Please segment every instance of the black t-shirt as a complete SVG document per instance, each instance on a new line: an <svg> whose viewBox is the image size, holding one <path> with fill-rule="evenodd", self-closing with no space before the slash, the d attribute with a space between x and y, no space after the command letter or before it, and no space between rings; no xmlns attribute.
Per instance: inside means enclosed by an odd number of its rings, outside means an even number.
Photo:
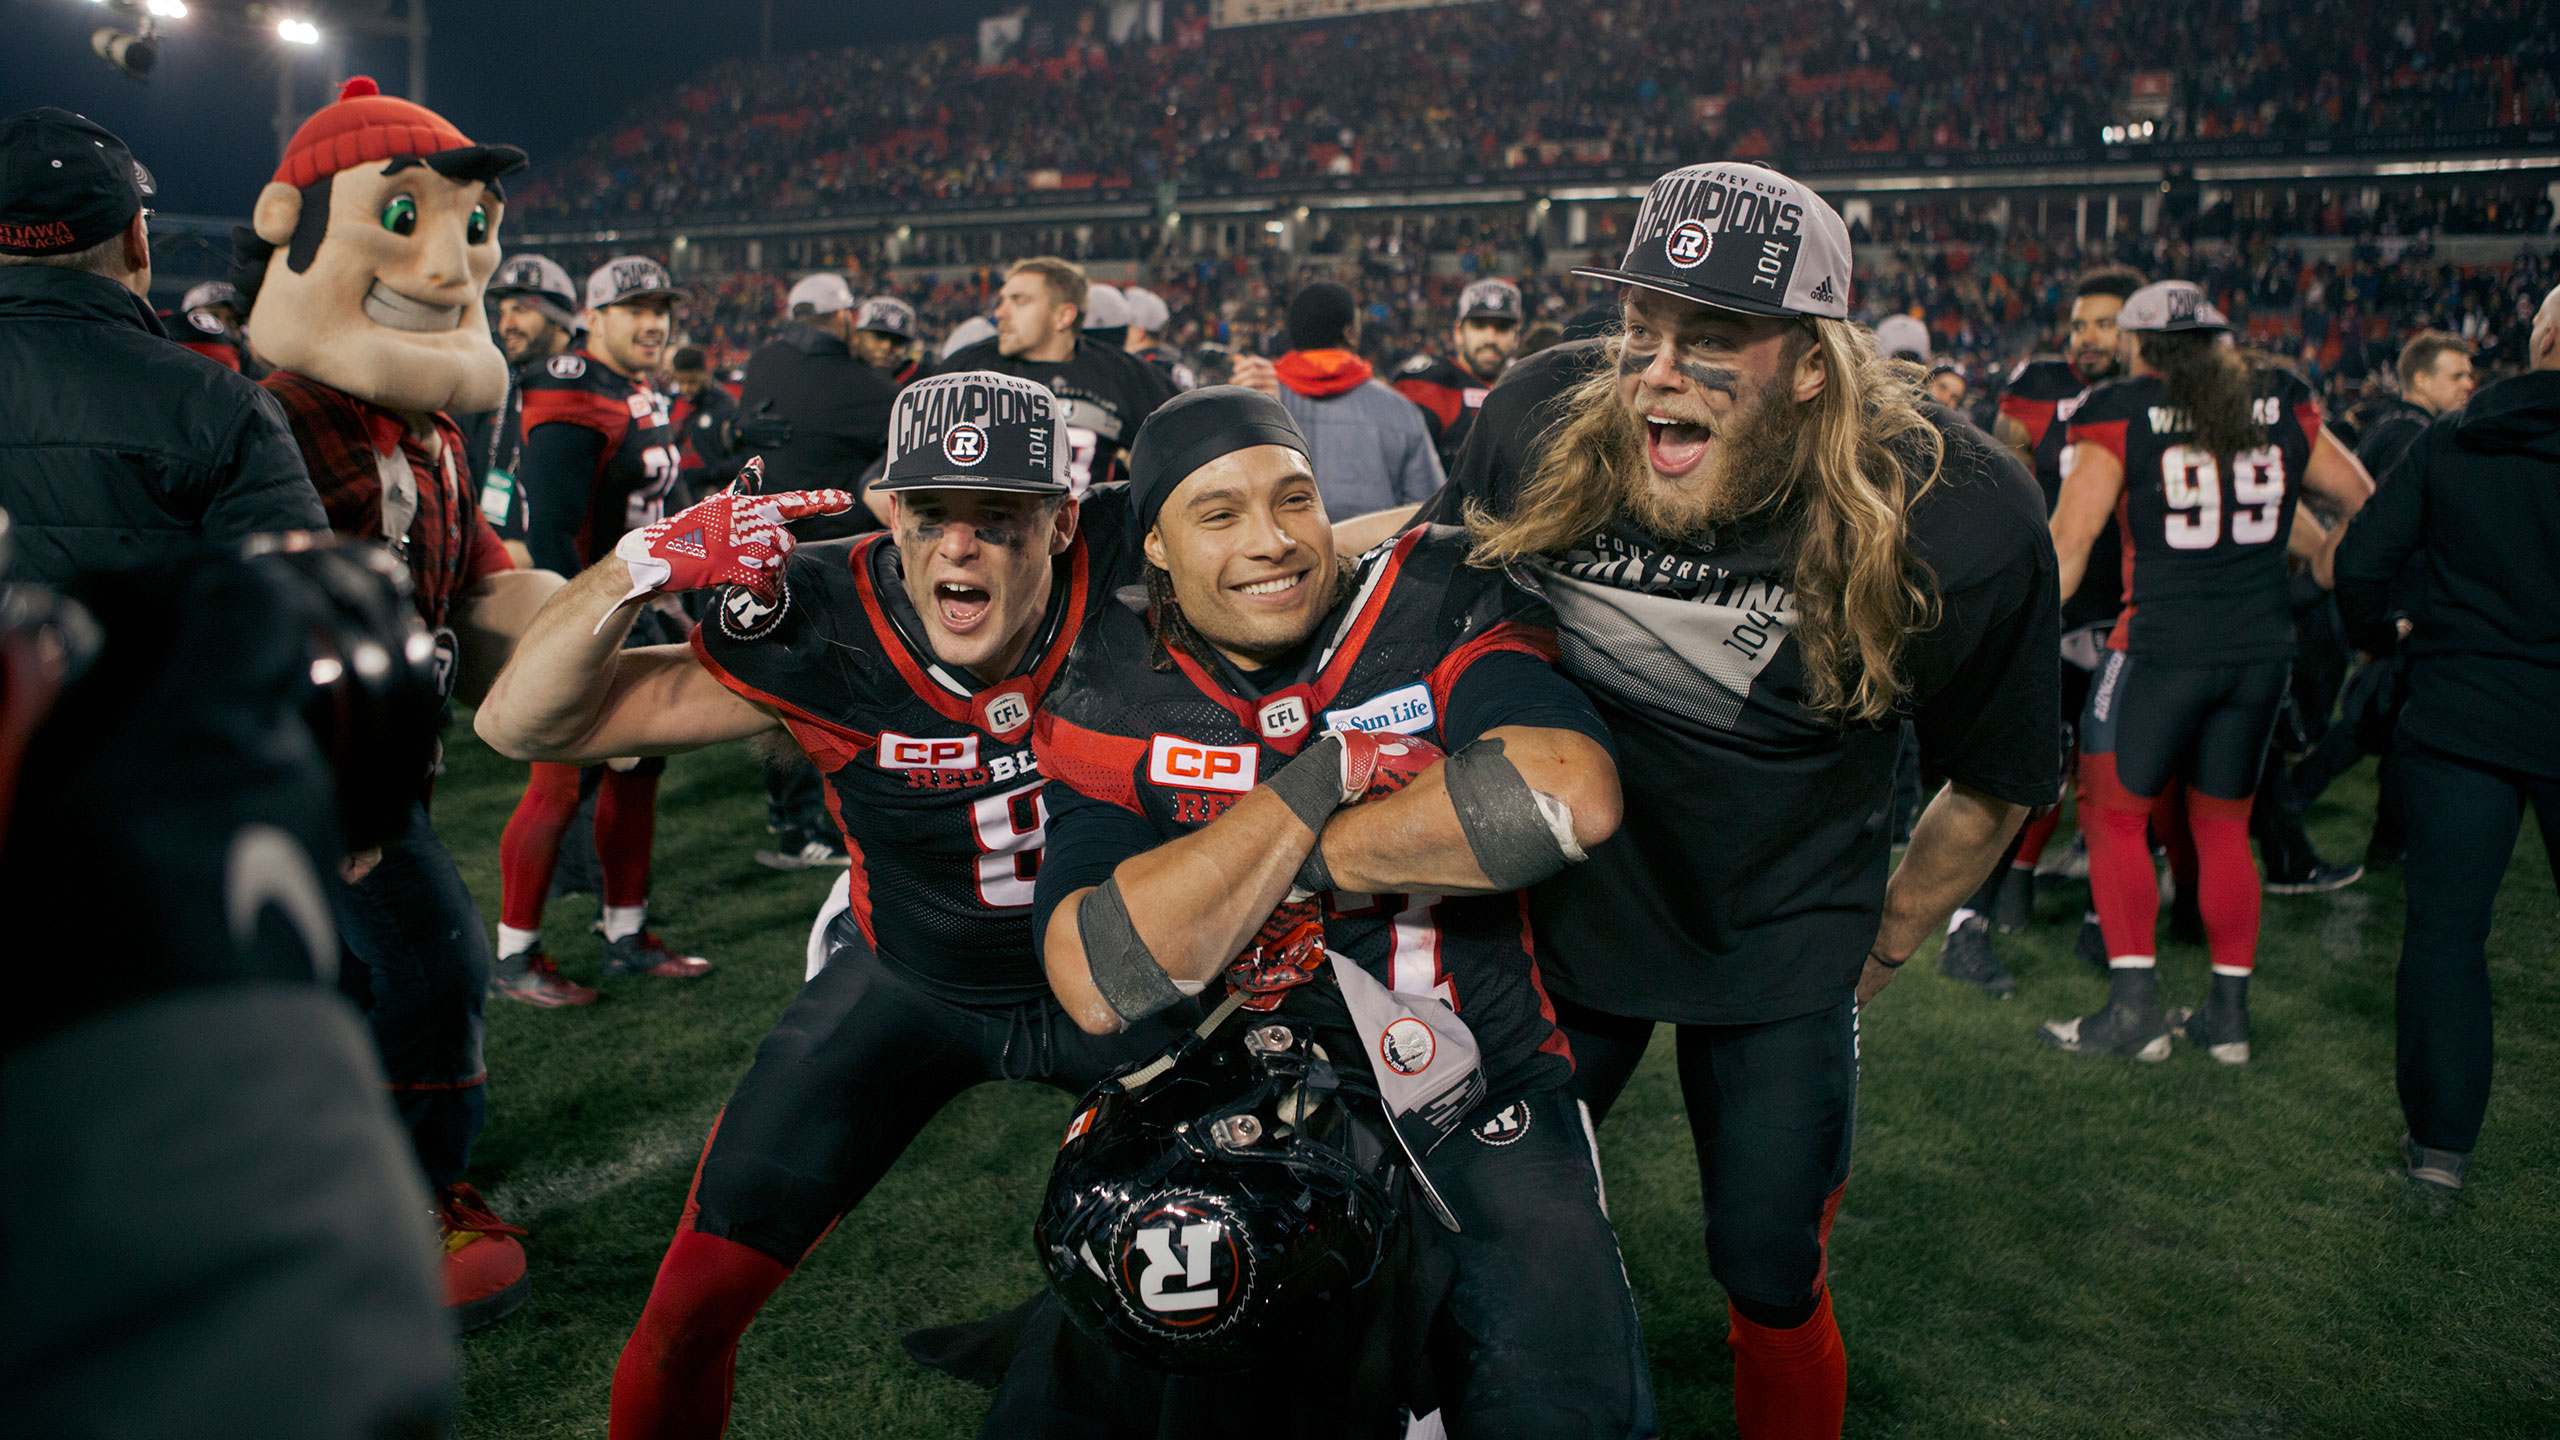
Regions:
<svg viewBox="0 0 2560 1440"><path fill-rule="evenodd" d="M1607 1012L1689 1023L1753 1023L1787 1018L1835 1004L1852 990L1880 923L1890 841L1886 818L1900 723L1839 725L1805 710L1794 597L1778 536L1766 530L1720 537L1710 546L1666 545L1621 522L1534 567L1559 619L1560 668L1589 692L1617 741L1627 809L1621 830L1588 860L1531 890L1540 962L1555 993ZM2016 804L2050 803L2060 788L2058 689L2059 598L2044 504L2018 459L1950 411L1922 407L1947 442L1944 471L1909 513L1914 558L1932 576L1940 613L1905 644L1908 705L1926 765L1954 781ZM1535 467L1539 439L1561 412L1561 397L1608 356L1596 342L1555 347L1516 365L1488 398L1457 473L1424 518L1457 515L1470 500L1504 514Z"/></svg>
<svg viewBox="0 0 2560 1440"><path fill-rule="evenodd" d="M1173 671L1154 670L1147 627L1137 608L1110 604L1085 634L1036 721L1035 745L1053 789L1050 850L1037 883L1040 918L1076 890L1102 883L1122 860L1210 824L1325 728L1396 729L1454 751L1501 725L1570 729L1608 741L1589 702L1548 667L1552 618L1545 605L1504 577L1466 566L1461 535L1425 528L1366 556L1353 593L1317 629L1324 643L1260 685L1218 656L1212 666L1179 654ZM1559 1084L1572 1072L1569 1051L1553 1020L1517 896L1359 895L1336 891L1322 897L1325 944L1393 989L1446 1000L1475 1033L1492 1094L1523 1093ZM1330 974L1288 991L1279 1013L1315 1027L1336 1057L1363 1054Z"/></svg>
<svg viewBox="0 0 2560 1440"><path fill-rule="evenodd" d="M753 353L747 366L737 409L742 424L775 417L790 424L789 442L762 450L767 493L827 488L853 489L857 478L884 455L897 386L879 370L854 356L842 338L804 322L793 322Z"/></svg>
<svg viewBox="0 0 2560 1440"><path fill-rule="evenodd" d="M2290 659L2294 650L2293 612L2286 549L2301 482L2323 422L2309 387L2289 371L2263 366L2255 372L2254 404L2266 443L2232 456L2228 476L2210 451L2189 444L2186 418L2166 405L2163 382L2155 376L2119 380L2097 388L2070 423L2070 442L2093 444L2115 455L2125 471L2116 524L2130 538L2121 615L2108 644L2170 665L2215 666Z"/></svg>
<svg viewBox="0 0 2560 1440"><path fill-rule="evenodd" d="M1178 392L1166 372L1120 348L1080 337L1072 355L1064 362L1040 362L1002 355L992 338L957 351L937 368L937 373L983 370L1034 380L1049 387L1063 403L1068 440L1071 484L1079 494L1089 485L1127 479L1122 458L1146 418Z"/></svg>
<svg viewBox="0 0 2560 1440"><path fill-rule="evenodd" d="M2057 502L2069 460L2067 426L2094 389L2065 361L2050 359L2023 362L2012 376L1999 401L1999 413L2017 421L2026 430L2034 457L2034 475L2050 512ZM2092 544L2084 580L2079 590L2065 601L2063 625L2067 632L2091 624L2112 624L2121 606L2121 557L2119 531L2111 518Z"/></svg>
<svg viewBox="0 0 2560 1440"><path fill-rule="evenodd" d="M1113 486L1086 496L1076 542L1056 561L1051 599L1037 636L1008 679L991 686L936 660L905 591L898 551L885 533L804 545L794 551L786 573L791 603L762 630L716 623L696 627L691 643L707 669L736 693L775 710L825 779L828 806L849 842L852 915L879 956L938 994L972 1003L1010 1004L1045 996L1049 988L1031 944L1032 897L1049 823L1041 771L1031 748L1031 719L1077 636L1108 597L1126 551L1126 490Z"/></svg>

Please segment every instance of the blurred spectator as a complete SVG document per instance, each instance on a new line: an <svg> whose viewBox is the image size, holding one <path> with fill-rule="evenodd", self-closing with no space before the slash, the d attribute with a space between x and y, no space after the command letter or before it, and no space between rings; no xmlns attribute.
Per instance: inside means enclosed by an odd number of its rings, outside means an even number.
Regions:
<svg viewBox="0 0 2560 1440"><path fill-rule="evenodd" d="M1359 330L1354 298L1346 286L1322 281L1302 289L1288 306L1288 331L1292 348L1275 363L1281 400L1307 440L1309 457L1329 515L1337 522L1376 511L1420 503L1439 491L1445 477L1422 409L1375 380L1371 367L1350 348Z"/></svg>
<svg viewBox="0 0 2560 1440"><path fill-rule="evenodd" d="M749 452L738 445L734 427L738 409L736 400L710 375L706 356L698 346L677 348L670 360L667 389L672 402L670 424L680 438L681 478L687 503L733 481Z"/></svg>

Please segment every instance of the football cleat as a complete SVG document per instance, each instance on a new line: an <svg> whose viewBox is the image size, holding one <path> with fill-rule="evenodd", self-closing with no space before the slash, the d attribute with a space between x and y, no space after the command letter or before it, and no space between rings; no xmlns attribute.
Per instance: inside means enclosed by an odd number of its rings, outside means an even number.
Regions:
<svg viewBox="0 0 2560 1440"><path fill-rule="evenodd" d="M2405 1171L2410 1181L2449 1198L2461 1190L2469 1152L2435 1149L2420 1145L2405 1131L2399 1143Z"/></svg>
<svg viewBox="0 0 2560 1440"><path fill-rule="evenodd" d="M437 1200L447 1306L459 1332L469 1332L504 1319L524 1302L531 1287L524 1251L517 1239L527 1232L496 1217L471 1185L458 1183L440 1191Z"/></svg>
<svg viewBox="0 0 2560 1440"><path fill-rule="evenodd" d="M563 1008L593 1004L599 997L598 992L560 975L552 958L538 949L499 958L491 976L492 990L501 997L539 1008Z"/></svg>
<svg viewBox="0 0 2560 1440"><path fill-rule="evenodd" d="M2280 875L2271 871L2263 883L2266 893L2278 895L2295 895L2324 893L2341 889L2358 881L2366 871L2364 866L2326 862L2315 858L2308 871L2290 875Z"/></svg>
<svg viewBox="0 0 2560 1440"><path fill-rule="evenodd" d="M697 978L710 972L713 963L704 958L681 955L652 931L643 930L633 935L605 942L602 972L608 978L639 974L653 975L663 978Z"/></svg>
<svg viewBox="0 0 2560 1440"><path fill-rule="evenodd" d="M785 827L775 832L778 837L774 848L757 850L753 855L757 863L776 870L793 871L832 867L849 867L850 857L840 838L833 834Z"/></svg>
<svg viewBox="0 0 2560 1440"><path fill-rule="evenodd" d="M2043 1022L2039 1033L2045 1043L2068 1053L2133 1059L2151 1064L2167 1059L2173 1042L2165 1019L2155 1006L2144 1010L2113 1002L2088 1016Z"/></svg>
<svg viewBox="0 0 2560 1440"><path fill-rule="evenodd" d="M2003 876L1992 906L1993 923L2001 933L2021 933L2031 925L2034 917L2035 872L2030 868L2010 866Z"/></svg>
<svg viewBox="0 0 2560 1440"><path fill-rule="evenodd" d="M2173 1034L2204 1050L2213 1060L2230 1065L2247 1064L2251 1058L2249 1024L2245 1005L2224 1007L2209 1004L2201 1008L2177 1007L2167 1012L2166 1023Z"/></svg>
<svg viewBox="0 0 2560 1440"><path fill-rule="evenodd" d="M1990 942L1990 922L1980 913L1968 916L1946 936L1939 959L1939 968L1944 975L1981 990L1995 998L2007 999L2015 992L2016 982L1994 955Z"/></svg>

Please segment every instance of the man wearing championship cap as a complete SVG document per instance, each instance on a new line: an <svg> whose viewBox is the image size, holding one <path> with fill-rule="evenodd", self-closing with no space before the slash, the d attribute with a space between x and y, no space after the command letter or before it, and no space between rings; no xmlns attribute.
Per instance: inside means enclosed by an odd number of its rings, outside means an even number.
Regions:
<svg viewBox="0 0 2560 1440"><path fill-rule="evenodd" d="M686 296L657 261L639 255L606 260L586 280L583 342L527 369L522 398L525 446L519 481L530 517L525 542L536 566L567 576L580 573L626 534L661 521L680 470L679 445L665 398L650 383L668 343L674 306ZM542 944L542 917L564 841L587 793L594 796L593 827L605 943L601 974L697 978L712 968L704 958L681 955L646 927L660 756L584 768L538 764L500 842L502 901L495 986L505 997L545 1008L592 1003L597 992L560 976ZM654 638L673 639L678 623L656 612L644 618Z"/></svg>
<svg viewBox="0 0 2560 1440"><path fill-rule="evenodd" d="M1992 867L2027 807L2054 800L2059 781L2054 661L2059 602L2041 498L2015 457L1917 396L1849 317L1851 247L1833 207L1790 177L1738 161L1681 168L1651 186L1619 267L1577 272L1623 284L1621 336L1556 346L1526 360L1489 398L1458 473L1424 517L1473 526L1476 564L1525 564L1557 611L1563 669L1590 693L1615 736L1628 786L1625 825L1589 859L1529 891L1540 960L1596 1119L1631 1077L1658 1021L1672 1022L1706 1205L1709 1266L1729 1294L1737 1417L1745 1440L1838 1435L1847 1365L1824 1281L1826 1239L1848 1172L1857 1072L1856 1015ZM1930 769L1947 776L1889 881L1885 809L1906 718Z"/></svg>
<svg viewBox="0 0 2560 1440"><path fill-rule="evenodd" d="M522 566L533 564L524 543L526 526L525 498L517 482L523 453L522 390L528 371L569 348L577 339L578 290L558 263L538 255L517 255L504 261L492 277L485 294L493 309L492 330L508 363L508 390L499 408L457 417L476 465L477 487L482 511Z"/></svg>
<svg viewBox="0 0 2560 1440"><path fill-rule="evenodd" d="M851 346L864 361L889 376L894 386L903 386L915 378L920 364L916 352L917 328L915 311L909 303L893 296L881 295L865 300L855 313Z"/></svg>
<svg viewBox="0 0 2560 1440"><path fill-rule="evenodd" d="M1077 1094L1114 1066L1155 1053L1179 1032L1171 1015L1113 1037L1085 1036L1053 1001L1031 943L1031 897L1046 830L1042 777L1031 751L1031 719L1076 638L1132 572L1124 487L1070 496L1064 407L1038 383L981 371L920 380L897 397L884 476L890 531L794 547L787 523L852 507L846 490L758 495L750 481L630 537L547 608L476 721L483 737L506 754L565 765L762 735L789 735L821 771L853 858L843 898L823 924L821 968L775 1027L722 1115L650 1300L615 1373L610 1434L616 1439L716 1436L725 1424L735 1346L759 1306L947 1102L984 1080L1029 1078ZM712 617L683 645L625 648L633 617L651 595L716 587Z"/></svg>
<svg viewBox="0 0 2560 1440"><path fill-rule="evenodd" d="M0 371L10 378L0 397L0 504L15 520L18 579L53 582L85 570L142 567L213 541L227 544L258 532L318 528L326 522L284 419L271 398L230 369L172 346L146 301L152 271L144 205L153 193L150 177L114 135L83 117L48 106L0 120Z"/></svg>
<svg viewBox="0 0 2560 1440"><path fill-rule="evenodd" d="M1520 345L1525 307L1520 289L1508 280L1489 278L1472 282L1461 292L1448 359L1419 353L1407 362L1392 387L1424 410L1445 469L1453 465L1484 398L1510 364Z"/></svg>
<svg viewBox="0 0 2560 1440"><path fill-rule="evenodd" d="M507 365L487 331L482 290L497 266L504 193L498 179L525 163L519 149L475 143L435 111L379 93L371 80L357 76L295 133L247 228L234 231L234 270L262 356L280 367L261 382L282 404L336 532L387 544L407 561L421 620L437 638L443 679L457 697L475 699L556 577L516 568L478 508L466 479L467 446L450 413L491 410L505 398ZM448 1301L464 1329L509 1313L529 1291L519 1230L494 1216L463 1177L487 1105L481 1015L491 962L479 915L426 814L427 775L415 777L421 798L405 835L345 895L340 907L343 982L367 1009L396 1101L439 1202Z"/></svg>

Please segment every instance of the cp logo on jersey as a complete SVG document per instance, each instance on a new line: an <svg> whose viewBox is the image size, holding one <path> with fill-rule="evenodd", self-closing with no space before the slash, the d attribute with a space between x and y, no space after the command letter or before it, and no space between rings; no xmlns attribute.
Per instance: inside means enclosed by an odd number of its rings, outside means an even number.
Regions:
<svg viewBox="0 0 2560 1440"><path fill-rule="evenodd" d="M880 734L877 746L877 762L881 769L902 770L931 769L968 770L978 768L979 753L977 736L918 738L890 732Z"/></svg>
<svg viewBox="0 0 2560 1440"><path fill-rule="evenodd" d="M1257 782L1258 750L1253 746L1210 746L1159 733L1151 738L1149 779L1156 784L1185 788L1209 789L1240 794L1250 792Z"/></svg>
<svg viewBox="0 0 2560 1440"><path fill-rule="evenodd" d="M1235 1318L1252 1281L1251 1258L1238 1242L1237 1232L1223 1206L1198 1194L1182 1193L1140 1208L1117 1245L1116 1286L1130 1315L1142 1325L1174 1335L1206 1333Z"/></svg>
<svg viewBox="0 0 2560 1440"><path fill-rule="evenodd" d="M1713 234L1702 222L1693 219L1682 221L1672 229L1666 241L1666 256L1674 266L1684 269L1694 268L1708 258L1712 248Z"/></svg>
<svg viewBox="0 0 2560 1440"><path fill-rule="evenodd" d="M986 431L973 424L963 423L954 426L945 433L942 444L946 459L956 465L975 466L984 459L987 447Z"/></svg>

